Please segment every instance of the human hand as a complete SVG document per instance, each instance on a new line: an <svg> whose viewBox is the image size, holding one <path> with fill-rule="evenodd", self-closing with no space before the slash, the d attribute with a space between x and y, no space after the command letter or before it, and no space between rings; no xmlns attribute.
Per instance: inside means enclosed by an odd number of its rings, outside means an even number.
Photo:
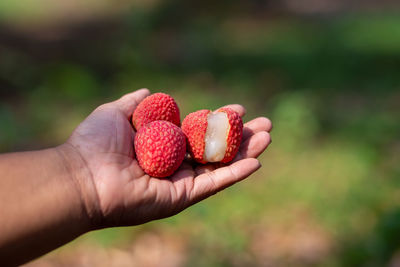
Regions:
<svg viewBox="0 0 400 267"><path fill-rule="evenodd" d="M186 161L181 166L170 178L155 178L145 174L134 157L134 140L135 132L130 123L130 118L135 108L150 92L145 88L126 95L116 101L102 105L93 111L77 128L66 143L60 146L59 150L63 153L71 169L75 173L74 178L80 192L82 201L94 229L111 226L138 225L156 219L167 217L178 213L188 207L247 177L258 169L261 165L256 158L265 150L271 141L269 133L271 129L271 123L268 119L261 117L252 120L244 125L242 143L236 158L228 165L223 166L217 163L202 165ZM245 109L239 105L228 105L242 116L245 114Z"/></svg>

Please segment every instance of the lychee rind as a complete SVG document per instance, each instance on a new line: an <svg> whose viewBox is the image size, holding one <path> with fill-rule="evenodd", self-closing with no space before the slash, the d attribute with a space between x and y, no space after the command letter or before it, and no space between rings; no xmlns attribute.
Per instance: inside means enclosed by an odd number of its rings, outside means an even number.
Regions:
<svg viewBox="0 0 400 267"><path fill-rule="evenodd" d="M134 112L132 116L132 123L134 127L138 130L145 125L153 121L160 120L164 120L169 121L175 124L175 125L180 126L180 114L178 106L174 99L170 96L164 93L155 93L145 98L137 107Z"/></svg>
<svg viewBox="0 0 400 267"><path fill-rule="evenodd" d="M228 118L230 127L229 131L227 135L227 149L225 153L224 159L220 162L226 163L232 161L233 159L236 155L239 149L241 143L243 130L243 123L241 118L239 114L233 110L229 108L221 108L217 111L220 112L225 112Z"/></svg>
<svg viewBox="0 0 400 267"><path fill-rule="evenodd" d="M188 144L188 148L191 155L196 161L203 164L207 163L203 158L205 147L205 136L208 124L207 120L208 114L212 111L204 109L188 114L182 122L182 129L187 138Z"/></svg>
<svg viewBox="0 0 400 267"><path fill-rule="evenodd" d="M180 166L184 158L186 150L186 137L180 128L171 122L165 121L153 121L140 128L136 134L134 142L136 157L143 171L154 177L166 177L172 175Z"/></svg>
<svg viewBox="0 0 400 267"><path fill-rule="evenodd" d="M208 162L204 159L205 143L205 136L207 131L208 121L207 122L208 116L211 112L210 110L201 110L188 114L182 122L182 129L187 138L188 144L188 149L193 159L200 163L204 164ZM222 112L226 113L229 123L229 129L226 136L227 148L224 157L220 162L226 163L231 161L236 155L239 149L242 140L243 124L241 117L237 112L229 108L221 108L216 112Z"/></svg>

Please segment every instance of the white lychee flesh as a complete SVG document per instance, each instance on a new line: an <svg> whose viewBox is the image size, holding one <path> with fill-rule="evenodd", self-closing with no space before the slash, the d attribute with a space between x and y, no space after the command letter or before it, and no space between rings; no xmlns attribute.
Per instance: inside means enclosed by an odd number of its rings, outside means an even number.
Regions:
<svg viewBox="0 0 400 267"><path fill-rule="evenodd" d="M205 141L204 160L208 162L219 162L224 158L227 147L227 137L230 127L228 118L225 112L217 112L208 114L207 123L207 128L205 136Z"/></svg>

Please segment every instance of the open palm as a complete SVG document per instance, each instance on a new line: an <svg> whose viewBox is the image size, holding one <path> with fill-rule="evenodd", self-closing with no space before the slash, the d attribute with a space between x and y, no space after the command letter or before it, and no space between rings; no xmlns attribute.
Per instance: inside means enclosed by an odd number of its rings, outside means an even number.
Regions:
<svg viewBox="0 0 400 267"><path fill-rule="evenodd" d="M124 96L116 101L102 105L90 114L77 128L66 143L77 152L83 163L88 168L89 182L83 184L81 191L84 199L93 200L88 202L92 206L86 209L95 210L90 215L96 227L134 225L176 214L191 205L245 178L261 167L256 157L264 151L270 142L271 122L265 118L257 118L245 124L242 143L238 154L231 165L221 166L214 164L200 165L186 160L172 177L163 179L151 177L143 172L134 156L134 148L133 144L135 133L130 123L130 117L136 107L150 92L146 89L142 89ZM245 110L241 105L228 105L243 117Z"/></svg>

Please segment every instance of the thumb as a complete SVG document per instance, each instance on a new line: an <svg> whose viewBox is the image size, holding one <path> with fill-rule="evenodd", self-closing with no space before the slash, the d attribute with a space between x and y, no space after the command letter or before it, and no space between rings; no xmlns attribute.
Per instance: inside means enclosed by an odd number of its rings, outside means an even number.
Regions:
<svg viewBox="0 0 400 267"><path fill-rule="evenodd" d="M129 93L123 96L119 99L113 102L112 103L116 105L127 117L130 117L137 106L141 101L149 95L150 95L150 91L148 89L145 88Z"/></svg>

